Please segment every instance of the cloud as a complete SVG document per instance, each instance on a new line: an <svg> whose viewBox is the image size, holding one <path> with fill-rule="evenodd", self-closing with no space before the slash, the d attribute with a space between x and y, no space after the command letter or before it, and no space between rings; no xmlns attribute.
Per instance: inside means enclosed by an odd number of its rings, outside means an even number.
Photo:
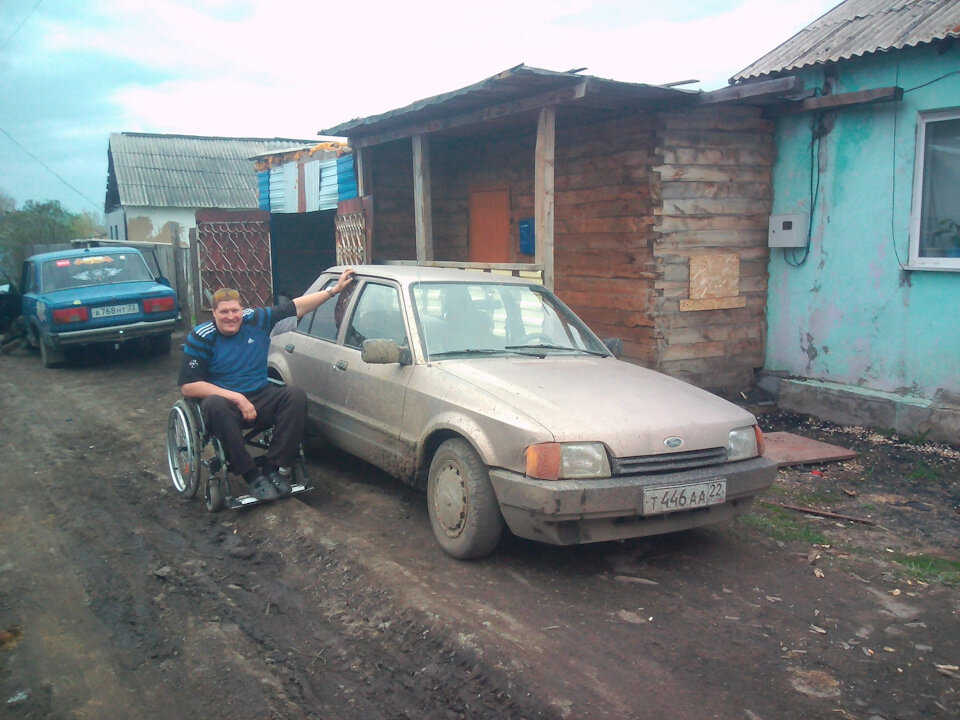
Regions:
<svg viewBox="0 0 960 720"><path fill-rule="evenodd" d="M105 180L105 153L109 132L121 131L313 138L318 130L354 118L380 113L478 81L520 63L556 70L587 66L587 73L619 80L657 84L695 77L706 90L724 85L730 76L776 46L833 4L832 0L702 0L668 4L626 0L490 0L479 5L432 0L357 2L346 12L337 12L328 4L293 1L179 0L95 0L83 3L41 4L8 44L0 60L0 125L62 174L68 171L87 195L101 199ZM1 137L0 158L5 170L2 189L21 200L62 196L66 206L88 205ZM28 16L33 2L16 0L0 5L0 43Z"/></svg>

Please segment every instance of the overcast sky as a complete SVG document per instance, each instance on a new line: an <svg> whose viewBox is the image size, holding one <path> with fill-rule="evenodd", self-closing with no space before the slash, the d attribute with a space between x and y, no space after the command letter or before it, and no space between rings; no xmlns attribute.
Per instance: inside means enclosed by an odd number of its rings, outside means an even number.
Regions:
<svg viewBox="0 0 960 720"><path fill-rule="evenodd" d="M254 137L314 138L319 130L350 119L388 111L420 99L466 86L521 63L557 71L586 67L585 73L618 80L657 84L697 78L705 91L727 85L727 79L837 4L839 0L491 0L469 3L456 0L359 0L346 4L299 0L0 0L0 190L17 201L57 199L70 211L103 211L109 133L125 131Z"/></svg>

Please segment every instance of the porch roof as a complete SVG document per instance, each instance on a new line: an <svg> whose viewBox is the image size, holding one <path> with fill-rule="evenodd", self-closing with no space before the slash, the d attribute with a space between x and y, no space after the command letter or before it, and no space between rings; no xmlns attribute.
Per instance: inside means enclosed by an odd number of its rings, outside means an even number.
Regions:
<svg viewBox="0 0 960 720"><path fill-rule="evenodd" d="M406 106L376 115L354 119L320 131L319 135L357 138L387 134L415 125L423 125L427 132L445 129L444 120L476 113L476 122L483 122L530 110L545 104L557 104L576 100L577 106L598 109L614 109L626 106L642 106L691 103L696 101L701 92L666 86L616 81L582 74L575 71L560 72L531 67L521 64L466 87L417 101Z"/></svg>

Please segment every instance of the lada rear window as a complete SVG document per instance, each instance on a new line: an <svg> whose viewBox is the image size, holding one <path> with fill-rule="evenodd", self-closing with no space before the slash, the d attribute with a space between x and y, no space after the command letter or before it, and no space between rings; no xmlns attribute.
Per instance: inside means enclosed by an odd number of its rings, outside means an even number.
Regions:
<svg viewBox="0 0 960 720"><path fill-rule="evenodd" d="M106 284L154 280L142 256L135 253L100 253L48 260L44 262L41 270L42 276L42 287L44 292Z"/></svg>

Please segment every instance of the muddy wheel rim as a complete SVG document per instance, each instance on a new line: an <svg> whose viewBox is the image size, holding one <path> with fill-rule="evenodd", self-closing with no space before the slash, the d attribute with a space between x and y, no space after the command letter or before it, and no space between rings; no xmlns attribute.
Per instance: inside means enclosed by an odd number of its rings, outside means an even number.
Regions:
<svg viewBox="0 0 960 720"><path fill-rule="evenodd" d="M434 505L436 518L447 536L453 538L459 536L463 532L467 511L467 504L463 480L460 467L455 463L448 461L443 466L437 476L434 497Z"/></svg>

